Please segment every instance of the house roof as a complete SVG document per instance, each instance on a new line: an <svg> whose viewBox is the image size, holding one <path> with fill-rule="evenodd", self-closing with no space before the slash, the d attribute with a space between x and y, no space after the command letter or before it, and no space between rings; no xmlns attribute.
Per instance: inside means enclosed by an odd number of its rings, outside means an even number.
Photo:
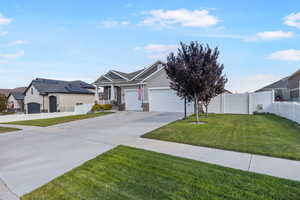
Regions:
<svg viewBox="0 0 300 200"><path fill-rule="evenodd" d="M115 83L120 84L140 84L142 80L143 80L158 70L158 65L161 64L165 64L160 61L158 61L156 62L148 67L149 68L144 68L130 73L120 72L122 71L111 70L107 73L99 77L94 83L99 85Z"/></svg>
<svg viewBox="0 0 300 200"><path fill-rule="evenodd" d="M45 95L49 93L59 93L78 94L95 94L87 89L92 89L96 88L92 85L85 82L79 80L75 81L69 81L55 80L39 78L37 78L33 80L28 88L32 85L43 95Z"/></svg>
<svg viewBox="0 0 300 200"><path fill-rule="evenodd" d="M278 89L287 88L288 82L289 77L285 77L285 78L279 80L260 89L255 92L257 92L262 91L268 89Z"/></svg>
<svg viewBox="0 0 300 200"><path fill-rule="evenodd" d="M287 78L290 79L295 76L300 75L300 69L298 70L292 74L292 75Z"/></svg>
<svg viewBox="0 0 300 200"><path fill-rule="evenodd" d="M24 100L25 95L24 94L23 92L12 92L8 95L10 96L11 95L17 100Z"/></svg>
<svg viewBox="0 0 300 200"><path fill-rule="evenodd" d="M26 87L16 87L18 88L10 89L0 89L0 94L4 94L5 96L9 96L10 93L15 92L19 92L23 93L26 89Z"/></svg>

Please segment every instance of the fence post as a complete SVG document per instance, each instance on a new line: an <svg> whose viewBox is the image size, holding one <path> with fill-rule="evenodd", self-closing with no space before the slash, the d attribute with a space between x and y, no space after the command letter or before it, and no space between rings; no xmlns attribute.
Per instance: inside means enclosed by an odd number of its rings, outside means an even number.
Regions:
<svg viewBox="0 0 300 200"><path fill-rule="evenodd" d="M272 90L271 101L273 104L275 101L275 90Z"/></svg>
<svg viewBox="0 0 300 200"><path fill-rule="evenodd" d="M252 94L250 93L248 93L248 114L253 114L252 109Z"/></svg>
<svg viewBox="0 0 300 200"><path fill-rule="evenodd" d="M221 94L221 113L223 113L224 115L225 111L225 94L223 94L225 93Z"/></svg>

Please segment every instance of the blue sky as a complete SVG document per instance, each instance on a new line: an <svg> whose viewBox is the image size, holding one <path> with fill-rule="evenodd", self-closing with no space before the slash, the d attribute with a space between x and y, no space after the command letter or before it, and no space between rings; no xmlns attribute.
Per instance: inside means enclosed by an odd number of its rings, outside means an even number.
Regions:
<svg viewBox="0 0 300 200"><path fill-rule="evenodd" d="M231 1L225 0L206 0L184 1L178 0L138 1L56 0L49 1L29 0L9 0L1 3L0 10L0 88L11 88L29 84L32 79L37 77L70 80L80 79L88 82L92 82L103 73L111 69L129 72L149 65L159 59L164 61L167 54L171 51L175 51L180 41L187 42L194 40L220 48L220 60L225 66L225 72L229 80L226 87L235 92L241 92L250 91L292 73L300 68L300 0L275 1L271 0L260 1L256 0Z"/></svg>

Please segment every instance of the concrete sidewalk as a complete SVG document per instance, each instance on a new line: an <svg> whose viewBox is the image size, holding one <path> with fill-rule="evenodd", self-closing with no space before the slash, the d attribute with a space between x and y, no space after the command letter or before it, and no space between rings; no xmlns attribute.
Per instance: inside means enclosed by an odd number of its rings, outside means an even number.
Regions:
<svg viewBox="0 0 300 200"><path fill-rule="evenodd" d="M46 113L28 114L16 114L4 115L0 115L0 123L4 123L8 122L19 121L27 120L42 119L51 118L67 116L76 114L73 112L57 112L55 113Z"/></svg>
<svg viewBox="0 0 300 200"><path fill-rule="evenodd" d="M253 172L291 180L300 181L300 162L291 160L277 158L244 153L223 150L211 148L202 147L190 145L171 142L162 141L150 139L137 138L137 139L126 142L125 146L126 145L147 150L163 153L171 155L200 161L223 166L241 170Z"/></svg>

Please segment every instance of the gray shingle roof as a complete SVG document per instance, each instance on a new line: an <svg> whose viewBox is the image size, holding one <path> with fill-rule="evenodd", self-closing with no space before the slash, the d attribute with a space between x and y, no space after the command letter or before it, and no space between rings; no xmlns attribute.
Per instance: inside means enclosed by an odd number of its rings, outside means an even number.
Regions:
<svg viewBox="0 0 300 200"><path fill-rule="evenodd" d="M79 94L92 94L94 93L88 90L89 89L94 89L94 86L85 82L81 81L67 81L55 80L38 78L34 80L33 80L31 84L42 94L55 93L60 93Z"/></svg>
<svg viewBox="0 0 300 200"><path fill-rule="evenodd" d="M10 89L0 89L0 94L5 94L3 95L8 96L10 93L15 92L19 92L23 93L26 89L26 87L16 87L18 88Z"/></svg>
<svg viewBox="0 0 300 200"><path fill-rule="evenodd" d="M25 95L24 94L23 92L13 92L9 94L11 95L17 100L24 100Z"/></svg>
<svg viewBox="0 0 300 200"><path fill-rule="evenodd" d="M164 64L160 61L158 61L156 62L147 68L141 69L130 73L126 73L114 70L110 71L104 75L101 76L93 83L98 84L107 84L111 82L104 77L106 77L112 80L113 83L124 84L135 84L139 83L144 79L149 76L153 73L157 71L157 66L160 64ZM128 79L129 80L127 80L121 77L124 77ZM118 74L122 76L120 76L116 75ZM115 72L117 73L112 73Z"/></svg>
<svg viewBox="0 0 300 200"><path fill-rule="evenodd" d="M268 90L275 89L280 89L287 88L288 82L288 78L290 77L286 77L282 79L266 86L256 91L256 92Z"/></svg>

